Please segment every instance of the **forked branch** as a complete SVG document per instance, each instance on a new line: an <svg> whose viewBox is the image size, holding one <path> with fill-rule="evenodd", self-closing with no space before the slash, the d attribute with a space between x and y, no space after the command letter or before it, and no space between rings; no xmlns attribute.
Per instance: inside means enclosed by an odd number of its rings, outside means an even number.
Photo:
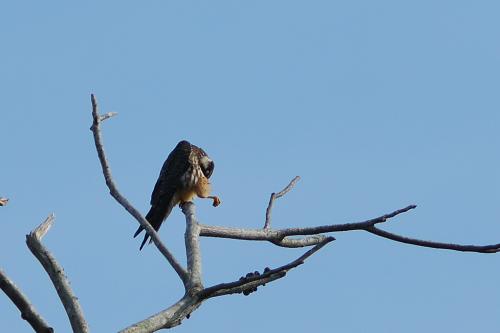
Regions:
<svg viewBox="0 0 500 333"><path fill-rule="evenodd" d="M161 329L170 328L180 325L185 318L189 318L190 314L198 308L207 299L220 296L232 294L243 294L247 295L257 290L258 287L286 276L287 272L304 263L306 259L310 257L328 243L335 239L332 237L327 237L321 242L303 254L303 255L289 263L275 269L266 268L262 274L259 272L250 273L236 281L227 283L223 283L201 290L194 290L190 293L186 293L184 297L168 308L144 320L122 330L120 333L138 333L153 332Z"/></svg>

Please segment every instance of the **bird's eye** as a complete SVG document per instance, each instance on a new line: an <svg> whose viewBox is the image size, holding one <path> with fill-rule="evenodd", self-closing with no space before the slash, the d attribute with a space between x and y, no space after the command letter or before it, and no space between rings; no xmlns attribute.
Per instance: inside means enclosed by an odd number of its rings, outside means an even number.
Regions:
<svg viewBox="0 0 500 333"><path fill-rule="evenodd" d="M202 170L204 175L208 178L212 175L214 167L214 165L213 161L211 161L206 165L202 166Z"/></svg>

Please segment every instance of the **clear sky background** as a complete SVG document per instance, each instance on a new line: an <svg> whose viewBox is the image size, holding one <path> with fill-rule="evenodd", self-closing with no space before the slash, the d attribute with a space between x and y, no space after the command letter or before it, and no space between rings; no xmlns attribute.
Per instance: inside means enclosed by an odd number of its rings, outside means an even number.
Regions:
<svg viewBox="0 0 500 333"><path fill-rule="evenodd" d="M102 112L116 111L120 114L102 126L110 165L121 192L142 212L148 212L150 195L164 159L179 140L186 139L204 148L215 161L214 190L224 202L216 209L207 200L196 200L198 216L202 223L254 228L262 226L269 194L282 188L296 175L303 177L294 190L274 206L274 227L309 226L357 221L378 216L413 203L419 207L381 227L385 230L430 240L479 244L500 243L500 156L498 152L500 141L500 5L498 1L257 1L119 1L53 2L13 1L0 5L0 118L1 150L0 195L11 198L9 205L0 209L0 266L24 291L57 332L70 332L66 315L46 274L25 246L25 235L54 211L57 223L43 241L65 268L93 332L114 332L168 307L182 296L183 288L175 273L152 245L139 253L140 240L131 238L138 225L107 193L92 141L90 93L96 93ZM291 274L247 297L237 295L209 300L175 331L180 332L468 332L495 331L500 325L500 256L427 249L400 244L362 232L336 234L336 240ZM304 250L283 249L264 243L202 238L204 285L231 281L248 272L281 265L299 256ZM184 262L184 217L177 208L159 232L166 245ZM2 293L0 297L0 332L31 332L31 328L21 320L18 311Z"/></svg>

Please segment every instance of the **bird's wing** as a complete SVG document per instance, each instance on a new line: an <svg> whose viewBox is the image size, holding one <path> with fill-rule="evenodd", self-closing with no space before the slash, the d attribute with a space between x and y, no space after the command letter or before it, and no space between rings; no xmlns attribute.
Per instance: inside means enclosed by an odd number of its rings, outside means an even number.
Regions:
<svg viewBox="0 0 500 333"><path fill-rule="evenodd" d="M150 204L153 206L160 204L160 203L165 204L166 197L172 197L180 185L182 175L187 171L190 165L189 158L191 151L191 144L186 141L180 141L167 158L163 165L151 196L151 200Z"/></svg>
<svg viewBox="0 0 500 333"><path fill-rule="evenodd" d="M191 146L189 142L185 141L181 141L169 155L163 165L151 196L151 207L146 218L153 228L158 231L164 219L168 216L175 205L174 198L176 192L181 185L181 177L188 169L190 165L189 158L191 151ZM140 234L144 228L140 225L134 235L134 238ZM140 248L141 250L150 237L146 234Z"/></svg>

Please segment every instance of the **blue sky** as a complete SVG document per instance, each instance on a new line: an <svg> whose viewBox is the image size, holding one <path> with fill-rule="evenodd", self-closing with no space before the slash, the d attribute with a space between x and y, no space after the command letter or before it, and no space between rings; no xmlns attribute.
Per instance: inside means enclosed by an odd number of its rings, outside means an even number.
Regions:
<svg viewBox="0 0 500 333"><path fill-rule="evenodd" d="M279 190L298 174L303 178L294 190L274 206L274 227L306 226L356 221L375 217L413 203L419 208L384 225L383 229L413 237L469 244L500 243L499 111L500 65L500 5L495 1L285 1L151 1L147 2L89 1L84 3L19 1L0 4L0 76L2 157L0 179L0 194L12 200L0 210L0 265L24 291L56 331L67 332L71 328L47 276L25 246L23 237L50 213L56 213L56 223L44 242L65 268L93 332L114 332L165 308L182 296L182 286L164 258L151 246L139 253L139 240L131 238L138 224L107 194L91 137L90 93L96 94L103 112L114 111L120 114L102 126L109 161L120 190L142 213L148 211L150 194L164 159L179 140L186 139L204 148L215 161L214 190L224 202L215 210L208 201L196 201L199 219L206 224L261 228L270 192ZM440 251L399 244L361 232L335 234L337 239L284 279L270 284L248 297L234 296L209 300L175 331L180 332L208 331L231 332L279 331L354 332L490 331L500 326L500 256ZM248 272L281 265L300 255L301 251L278 248L269 244L213 239L202 239L204 280L206 285L233 280ZM177 208L159 232L166 245L183 261L183 216ZM8 299L0 295L0 331L30 332Z"/></svg>

